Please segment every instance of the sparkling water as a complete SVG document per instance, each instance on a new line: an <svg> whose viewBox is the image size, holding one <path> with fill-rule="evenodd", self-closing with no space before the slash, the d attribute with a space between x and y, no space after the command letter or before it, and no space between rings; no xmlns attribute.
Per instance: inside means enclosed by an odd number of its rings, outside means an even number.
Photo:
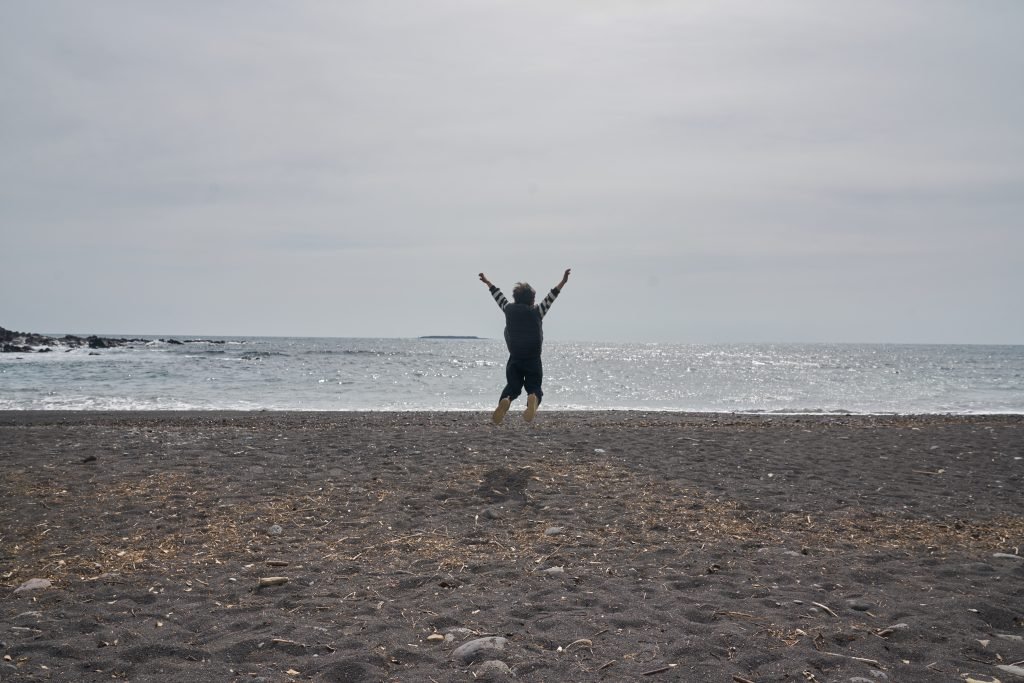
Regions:
<svg viewBox="0 0 1024 683"><path fill-rule="evenodd" d="M504 384L505 349L502 340L444 339L216 338L178 345L155 340L102 350L56 348L50 353L0 353L0 409L181 410L492 410ZM544 409L581 410L631 409L706 412L855 413L1024 413L1024 346L757 344L713 345L561 342L548 340L544 352Z"/></svg>

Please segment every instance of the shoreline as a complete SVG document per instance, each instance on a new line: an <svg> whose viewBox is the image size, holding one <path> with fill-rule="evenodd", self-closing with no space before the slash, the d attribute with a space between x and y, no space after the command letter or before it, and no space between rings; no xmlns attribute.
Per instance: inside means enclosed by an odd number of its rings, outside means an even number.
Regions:
<svg viewBox="0 0 1024 683"><path fill-rule="evenodd" d="M486 412L0 411L0 596L0 667L15 680L463 681L512 680L497 660L523 681L852 681L950 681L968 674L1013 678L997 667L1024 661L1024 558L1024 415L807 415L543 410L529 426L512 413L496 428ZM505 640L466 657L456 647L486 636ZM52 587L13 593L32 578L47 579ZM260 587L258 579L287 578L285 583Z"/></svg>
<svg viewBox="0 0 1024 683"><path fill-rule="evenodd" d="M220 408L202 409L97 409L91 408L9 409L0 409L0 420L16 421L23 417L59 416L63 417L78 416L85 418L100 416L131 416L169 419L208 416L220 416L253 417L261 415L280 416L359 416L446 415L479 415L489 418L493 408L411 409L406 410L386 409L269 409L265 408L243 409ZM656 415L708 419L818 419L868 419L939 420L1019 418L1024 419L1024 412L1003 411L987 412L852 412L846 411L828 412L708 411L695 411L671 409L621 408L568 409L554 408L546 411L542 405L539 416L589 416L614 415L639 417ZM517 405L513 404L510 414L514 419Z"/></svg>

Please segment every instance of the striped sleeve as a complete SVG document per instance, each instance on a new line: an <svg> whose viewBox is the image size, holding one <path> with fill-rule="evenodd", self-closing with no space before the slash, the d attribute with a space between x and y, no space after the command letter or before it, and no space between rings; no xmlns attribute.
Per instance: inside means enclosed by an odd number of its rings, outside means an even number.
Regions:
<svg viewBox="0 0 1024 683"><path fill-rule="evenodd" d="M490 288L490 292L500 308L503 310L505 309L509 302L503 294L500 289L492 285Z"/></svg>
<svg viewBox="0 0 1024 683"><path fill-rule="evenodd" d="M552 289L544 299L539 306L540 313L542 318L544 317L556 298L560 292L558 289Z"/></svg>

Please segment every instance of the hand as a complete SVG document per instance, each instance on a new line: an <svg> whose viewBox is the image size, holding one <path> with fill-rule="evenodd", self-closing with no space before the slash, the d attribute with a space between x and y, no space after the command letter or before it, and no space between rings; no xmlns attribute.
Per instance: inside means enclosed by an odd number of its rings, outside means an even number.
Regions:
<svg viewBox="0 0 1024 683"><path fill-rule="evenodd" d="M558 286L559 290L567 283L572 269L566 269L562 279Z"/></svg>
<svg viewBox="0 0 1024 683"><path fill-rule="evenodd" d="M484 273L481 272L479 275L479 279L486 285L489 287L493 286L492 284L487 278Z"/></svg>

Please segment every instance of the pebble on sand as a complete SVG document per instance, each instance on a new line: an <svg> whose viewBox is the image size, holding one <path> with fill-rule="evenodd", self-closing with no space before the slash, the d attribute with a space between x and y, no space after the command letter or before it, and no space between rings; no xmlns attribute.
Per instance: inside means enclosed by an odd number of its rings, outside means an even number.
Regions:
<svg viewBox="0 0 1024 683"><path fill-rule="evenodd" d="M560 566L555 567L551 567L536 570L539 572L548 575L560 575L565 573L564 567Z"/></svg>
<svg viewBox="0 0 1024 683"><path fill-rule="evenodd" d="M19 593L45 589L52 587L51 580L39 578L34 578L28 580L13 591L15 594Z"/></svg>
<svg viewBox="0 0 1024 683"><path fill-rule="evenodd" d="M510 675L513 673L512 672L508 665L499 660L490 660L482 663L478 668L476 675L481 676Z"/></svg>
<svg viewBox="0 0 1024 683"><path fill-rule="evenodd" d="M482 658L483 656L497 652L503 652L508 641L506 638L498 636L487 636L489 637L478 638L465 643L453 651L453 657L465 664L469 664Z"/></svg>

